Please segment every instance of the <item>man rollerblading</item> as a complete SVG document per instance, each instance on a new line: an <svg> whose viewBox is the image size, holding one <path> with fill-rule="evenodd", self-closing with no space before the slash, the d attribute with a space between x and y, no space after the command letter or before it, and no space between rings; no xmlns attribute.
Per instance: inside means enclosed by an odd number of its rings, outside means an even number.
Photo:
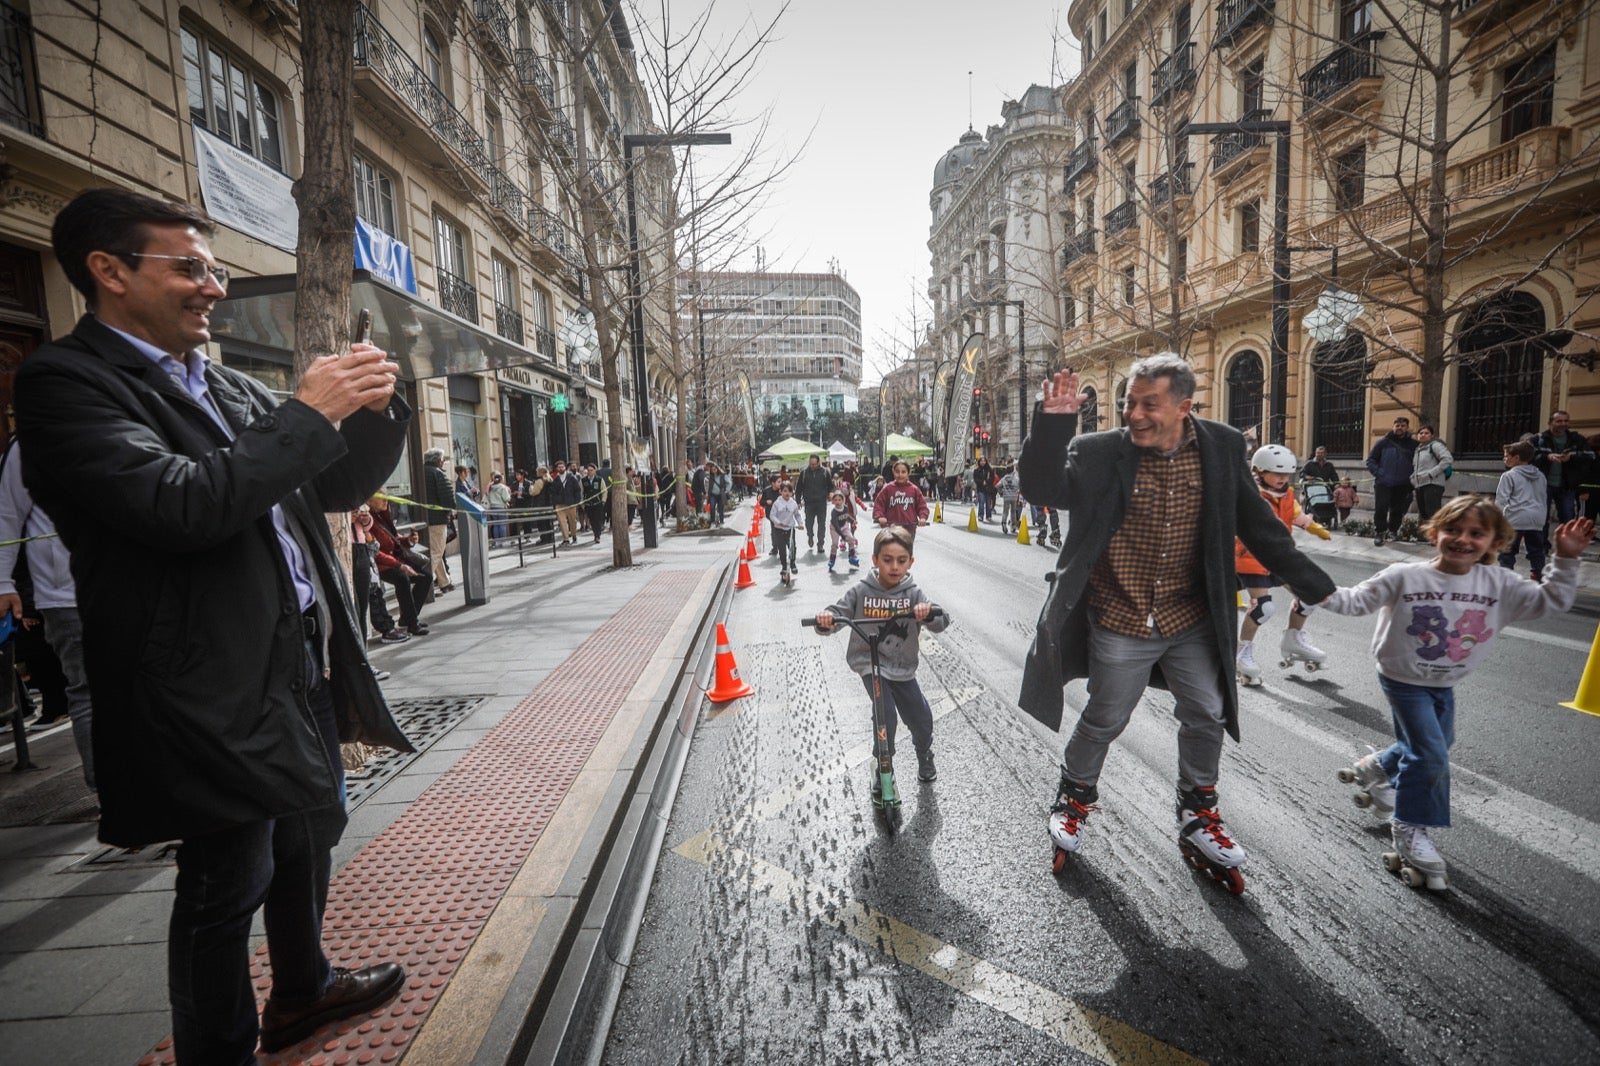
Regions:
<svg viewBox="0 0 1600 1066"><path fill-rule="evenodd" d="M1215 787L1200 787L1179 790L1177 808L1178 836L1181 851L1191 866L1223 884L1235 895L1243 893L1244 885L1239 869L1247 860L1246 850L1228 835L1217 809L1217 795Z"/></svg>
<svg viewBox="0 0 1600 1066"><path fill-rule="evenodd" d="M1368 754L1357 760L1351 767L1340 769L1337 776L1344 783L1358 785L1353 801L1357 807L1369 809L1379 820L1387 820L1393 815L1395 792L1389 774L1381 765L1379 753L1369 745Z"/></svg>

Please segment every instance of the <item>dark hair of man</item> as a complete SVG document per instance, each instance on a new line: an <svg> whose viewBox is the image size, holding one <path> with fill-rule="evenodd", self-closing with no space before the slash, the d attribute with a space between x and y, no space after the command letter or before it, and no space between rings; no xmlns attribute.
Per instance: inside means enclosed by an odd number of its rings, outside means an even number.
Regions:
<svg viewBox="0 0 1600 1066"><path fill-rule="evenodd" d="M191 226L209 239L216 227L200 209L190 204L165 201L129 190L117 188L100 188L83 192L60 211L52 225L52 245L58 261L71 284L94 306L97 287L86 263L89 253L101 251L122 257L135 271L140 267L136 255L149 243L149 226L170 225Z"/></svg>
<svg viewBox="0 0 1600 1066"><path fill-rule="evenodd" d="M1191 365L1181 356L1172 352L1160 352L1137 361L1129 368L1129 377L1152 381L1164 378L1168 381L1168 393L1175 402L1194 397L1196 381Z"/></svg>

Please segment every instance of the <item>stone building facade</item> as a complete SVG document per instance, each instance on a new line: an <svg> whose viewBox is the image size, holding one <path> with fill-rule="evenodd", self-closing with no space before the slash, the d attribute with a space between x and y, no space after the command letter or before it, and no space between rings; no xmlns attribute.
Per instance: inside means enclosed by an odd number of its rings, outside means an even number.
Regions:
<svg viewBox="0 0 1600 1066"><path fill-rule="evenodd" d="M1060 104L1061 89L1036 85L1002 107L1002 122L980 134L970 128L937 163L929 198L931 271L928 292L933 322L919 342L914 372L921 418L896 420L943 428L943 410L938 420L931 418L936 379L953 365L969 335L980 331L986 338L987 354L979 364L978 395L970 421L990 434L989 442L974 442L997 458L1017 454L1021 445L1019 409L1030 406L1044 372L1060 364L1062 289L1059 262L1065 205L1059 176L1073 149L1073 130ZM897 377L894 392L898 395L907 391Z"/></svg>
<svg viewBox="0 0 1600 1066"><path fill-rule="evenodd" d="M584 302L576 221L581 196L600 207L602 247L625 254L620 137L651 128L626 21L595 0L367 0L355 10L355 172L358 230L352 304L375 309L374 341L404 355L402 389L417 411L413 439L387 490L403 497L420 491L420 455L437 446L487 480L491 472L608 455L599 360L580 361L558 338L568 316ZM58 208L83 188L111 184L202 204L221 224L212 247L236 279L214 318L212 356L256 375L281 394L291 390L295 207L288 191L300 168L304 107L298 70L300 19L295 0L0 1L0 48L9 77L0 94L0 314L0 387L8 401L11 370L43 339L67 332L84 308L49 252L49 225ZM671 443L671 397L653 392L661 455ZM570 41L601 38L585 63L573 63ZM623 359L625 423L634 421L630 364ZM627 335L619 307L614 327ZM590 163L579 173L579 147Z"/></svg>
<svg viewBox="0 0 1600 1066"><path fill-rule="evenodd" d="M1470 474L1451 483L1456 490L1491 487L1502 444L1546 425L1551 411L1568 407L1580 432L1600 433L1600 379L1594 367L1600 333L1600 239L1593 207L1600 199L1600 15L1592 0L1463 0L1443 12L1357 0L1230 0L1206 4L1155 0L1074 0L1067 18L1082 48L1081 74L1059 95L1076 131L1076 147L1060 178L1068 233L1061 254L1065 357L1097 392L1099 428L1112 424L1131 360L1164 348L1182 352L1197 368L1203 414L1270 437L1274 429L1274 309L1280 312L1285 385L1278 400L1285 440L1300 456L1323 444L1337 460L1361 457L1400 413L1436 426ZM1353 293L1363 310L1342 340L1313 338L1306 317L1329 287ZM1287 140L1287 285L1273 298L1279 138ZM1442 99L1409 42L1449 62ZM1275 128L1186 133L1185 123L1223 123L1279 122Z"/></svg>

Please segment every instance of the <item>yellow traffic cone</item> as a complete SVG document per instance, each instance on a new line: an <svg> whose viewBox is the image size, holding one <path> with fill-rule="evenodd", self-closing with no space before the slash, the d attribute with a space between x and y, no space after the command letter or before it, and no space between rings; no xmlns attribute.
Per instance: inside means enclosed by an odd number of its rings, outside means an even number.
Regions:
<svg viewBox="0 0 1600 1066"><path fill-rule="evenodd" d="M942 502L936 501L935 507L932 520L935 523L943 523L942 512Z"/></svg>
<svg viewBox="0 0 1600 1066"><path fill-rule="evenodd" d="M1562 706L1588 714L1600 716L1600 631L1598 631L1573 700L1569 702L1563 702Z"/></svg>
<svg viewBox="0 0 1600 1066"><path fill-rule="evenodd" d="M1024 545L1030 545L1031 543L1026 515L1019 513L1017 543Z"/></svg>
<svg viewBox="0 0 1600 1066"><path fill-rule="evenodd" d="M976 505L975 503L969 511L969 521L967 527L967 531L972 532L977 532L979 527L976 512Z"/></svg>

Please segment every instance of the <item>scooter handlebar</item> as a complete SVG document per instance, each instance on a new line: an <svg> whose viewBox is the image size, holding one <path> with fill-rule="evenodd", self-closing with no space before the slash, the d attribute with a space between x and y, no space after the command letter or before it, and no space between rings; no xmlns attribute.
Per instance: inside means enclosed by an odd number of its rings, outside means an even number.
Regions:
<svg viewBox="0 0 1600 1066"><path fill-rule="evenodd" d="M904 619L914 619L914 613L906 610L887 617L877 618L862 618L858 619L834 618L834 625L848 625L883 623ZM801 619L800 624L805 628L819 628L815 616L808 616ZM935 606L931 610L927 621L944 616L946 612L942 608Z"/></svg>

